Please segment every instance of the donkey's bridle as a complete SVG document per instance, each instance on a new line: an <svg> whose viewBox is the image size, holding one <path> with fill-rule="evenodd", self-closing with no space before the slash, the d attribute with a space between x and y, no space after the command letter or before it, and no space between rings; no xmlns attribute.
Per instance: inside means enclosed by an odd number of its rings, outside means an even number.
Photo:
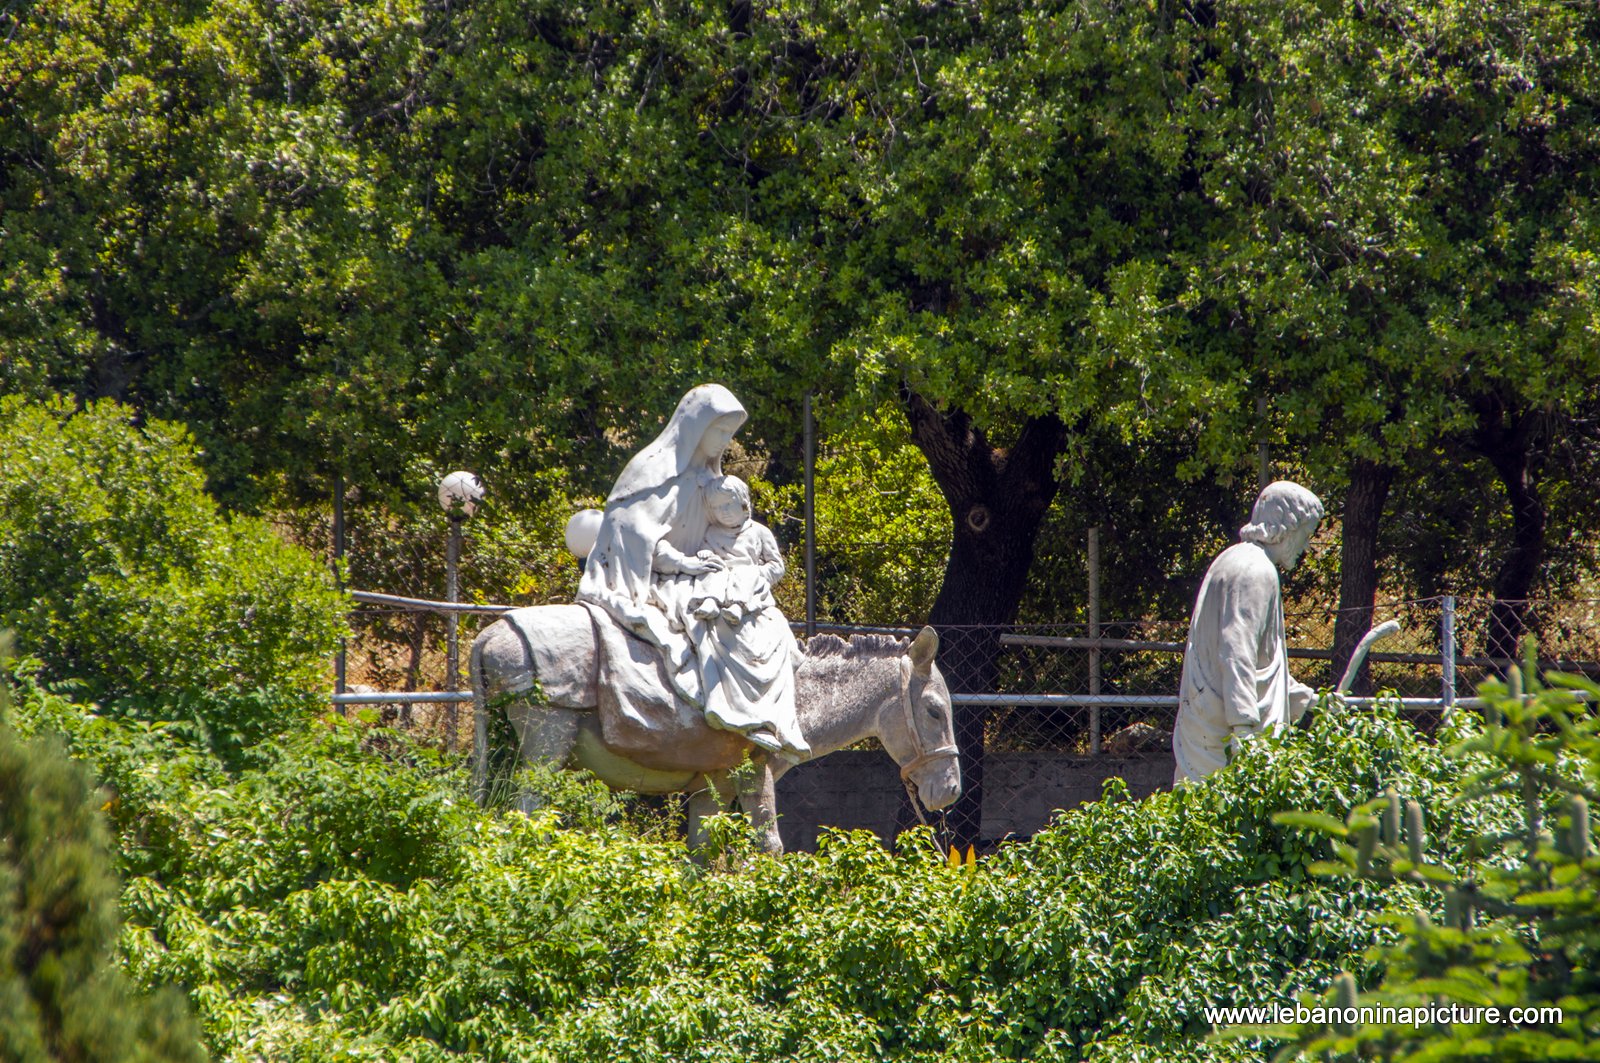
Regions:
<svg viewBox="0 0 1600 1063"><path fill-rule="evenodd" d="M911 777L912 773L930 761L958 757L959 751L953 742L930 750L923 747L923 740L917 727L910 695L910 685L913 665L908 656L899 658L899 673L900 701L916 755L900 768L900 777L913 807L924 826L928 823Z"/></svg>

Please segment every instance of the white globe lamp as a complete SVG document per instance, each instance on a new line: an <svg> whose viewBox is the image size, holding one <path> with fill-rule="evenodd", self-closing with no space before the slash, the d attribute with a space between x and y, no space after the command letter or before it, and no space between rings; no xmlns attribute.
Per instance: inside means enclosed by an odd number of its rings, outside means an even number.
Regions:
<svg viewBox="0 0 1600 1063"><path fill-rule="evenodd" d="M602 512L595 509L585 509L577 512L567 522L564 535L566 546L573 555L581 560L586 559L596 543L602 520Z"/></svg>
<svg viewBox="0 0 1600 1063"><path fill-rule="evenodd" d="M484 487L475 474L465 471L455 471L441 479L438 490L438 499L441 506L453 518L471 517L485 494Z"/></svg>

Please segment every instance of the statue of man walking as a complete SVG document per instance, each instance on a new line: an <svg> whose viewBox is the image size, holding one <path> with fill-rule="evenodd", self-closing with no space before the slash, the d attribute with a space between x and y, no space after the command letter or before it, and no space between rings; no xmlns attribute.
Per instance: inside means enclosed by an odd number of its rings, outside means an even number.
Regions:
<svg viewBox="0 0 1600 1063"><path fill-rule="evenodd" d="M1290 481L1276 481L1262 490L1253 508L1250 523L1240 529L1240 542L1221 553L1209 568L1197 596L1184 656L1178 714L1172 742L1176 761L1174 782L1201 778L1227 765L1238 739L1295 723L1315 699L1315 690L1293 679L1288 669L1279 570L1290 571L1303 554L1324 513L1322 502L1309 490Z"/></svg>

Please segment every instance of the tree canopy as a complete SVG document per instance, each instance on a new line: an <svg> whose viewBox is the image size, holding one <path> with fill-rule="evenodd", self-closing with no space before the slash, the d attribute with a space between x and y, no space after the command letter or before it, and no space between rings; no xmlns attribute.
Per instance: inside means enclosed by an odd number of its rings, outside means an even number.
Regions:
<svg viewBox="0 0 1600 1063"><path fill-rule="evenodd" d="M1038 527L1065 483L1077 507L1106 466L1206 482L1240 507L1257 440L1264 436L1327 495L1368 477L1379 515L1396 472L1483 459L1501 485L1512 520L1494 590L1524 597L1537 581L1552 511L1539 481L1553 443L1592 435L1596 366L1596 13L1586 5L1319 3L938 3L893 11L868 3L703 5L332 3L96 4L51 0L8 12L0 75L0 203L6 211L0 327L6 389L118 397L192 427L212 485L231 506L325 497L335 476L396 499L418 464L471 464L512 498L546 494L550 467L570 468L579 489L598 490L686 386L722 378L749 401L756 442L787 456L798 437L794 400L811 389L835 433L888 400L899 403L951 511L952 551L936 619L1007 622L1026 588ZM1427 543L1388 541L1384 550L1425 554Z"/></svg>

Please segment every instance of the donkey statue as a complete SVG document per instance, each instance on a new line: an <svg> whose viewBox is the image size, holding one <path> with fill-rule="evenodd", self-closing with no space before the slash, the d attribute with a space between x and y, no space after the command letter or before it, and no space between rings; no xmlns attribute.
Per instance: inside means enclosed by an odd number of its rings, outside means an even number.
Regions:
<svg viewBox="0 0 1600 1063"><path fill-rule="evenodd" d="M758 751L741 736L711 729L696 713L646 757L621 755L607 746L596 710L598 673L594 619L583 605L551 605L515 610L480 631L469 655L475 706L474 780L481 800L487 777L488 712L505 710L525 760L591 771L612 788L652 794L688 792L690 846L703 842L702 818L735 801L757 828L765 851L781 853L774 784L791 766L790 761ZM796 702L801 729L816 758L868 738L876 738L897 763L911 799L932 810L946 807L959 796L961 786L949 690L934 661L939 637L930 626L909 640L879 635L819 635L809 640L796 676ZM708 767L706 748L731 742L738 746L727 767ZM756 770L735 770L748 758Z"/></svg>

